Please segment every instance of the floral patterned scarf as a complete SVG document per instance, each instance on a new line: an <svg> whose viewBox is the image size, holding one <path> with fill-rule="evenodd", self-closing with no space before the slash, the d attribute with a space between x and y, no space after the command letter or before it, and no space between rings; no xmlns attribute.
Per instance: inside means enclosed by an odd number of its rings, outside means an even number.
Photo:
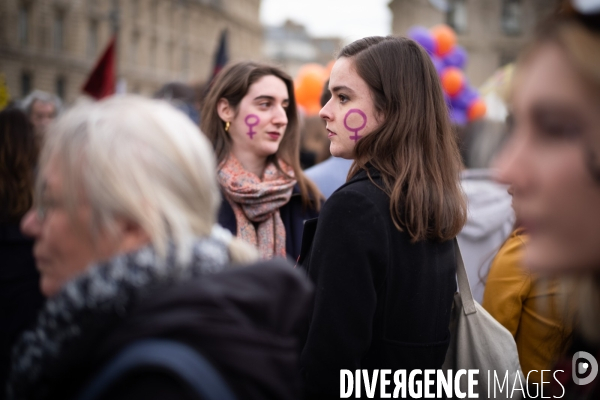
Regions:
<svg viewBox="0 0 600 400"><path fill-rule="evenodd" d="M218 179L224 193L234 212L237 224L237 231L236 236L253 245L257 248L262 259L267 259L286 256L286 234L284 225L281 219L279 209L289 201L295 184L293 168L279 160L280 167L288 176L283 173L271 162L266 166L262 180L254 174L245 170L234 156L230 155L226 161L222 163L218 173Z"/></svg>

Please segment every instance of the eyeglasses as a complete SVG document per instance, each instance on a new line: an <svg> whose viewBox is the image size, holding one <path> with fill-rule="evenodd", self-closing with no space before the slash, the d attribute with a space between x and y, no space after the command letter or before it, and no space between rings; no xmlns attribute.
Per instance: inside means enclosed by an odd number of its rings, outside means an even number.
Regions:
<svg viewBox="0 0 600 400"><path fill-rule="evenodd" d="M40 204L37 204L35 208L36 216L39 222L43 222L45 219L47 215L48 209Z"/></svg>
<svg viewBox="0 0 600 400"><path fill-rule="evenodd" d="M35 210L37 219L41 222L44 222L47 217L49 212L54 209L61 207L61 203L55 200L51 199L43 199L35 204Z"/></svg>

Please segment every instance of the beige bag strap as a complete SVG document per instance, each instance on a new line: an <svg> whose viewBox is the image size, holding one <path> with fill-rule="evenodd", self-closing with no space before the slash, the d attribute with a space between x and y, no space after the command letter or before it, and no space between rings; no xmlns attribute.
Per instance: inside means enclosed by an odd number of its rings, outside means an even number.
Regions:
<svg viewBox="0 0 600 400"><path fill-rule="evenodd" d="M466 315L472 314L477 312L467 275L463 260L459 246L456 237L454 241L456 263L457 265L457 270L456 270L459 292L463 306L463 309Z"/></svg>

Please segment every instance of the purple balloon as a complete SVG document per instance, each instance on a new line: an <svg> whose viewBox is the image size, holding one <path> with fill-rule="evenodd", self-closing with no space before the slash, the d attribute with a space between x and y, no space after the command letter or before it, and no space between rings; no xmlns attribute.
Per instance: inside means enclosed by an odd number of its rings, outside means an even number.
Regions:
<svg viewBox="0 0 600 400"><path fill-rule="evenodd" d="M473 100L479 97L479 95L476 89L469 85L465 85L462 91L455 96L452 100L452 104L453 108L458 109L467 110L469 106Z"/></svg>
<svg viewBox="0 0 600 400"><path fill-rule="evenodd" d="M420 44L430 55L434 53L435 49L435 41L428 29L422 26L414 26L408 30L408 36L416 42Z"/></svg>
<svg viewBox="0 0 600 400"><path fill-rule="evenodd" d="M450 110L450 115L451 121L455 124L462 125L466 125L467 121L468 122L467 114L466 110L454 108Z"/></svg>
<svg viewBox="0 0 600 400"><path fill-rule="evenodd" d="M456 45L443 59L445 66L453 66L462 69L465 67L468 59L468 55L466 50L462 46Z"/></svg>
<svg viewBox="0 0 600 400"><path fill-rule="evenodd" d="M430 57L435 68L439 77L441 74L443 70L445 67L444 63L441 58L438 57L434 55L430 55L432 56Z"/></svg>

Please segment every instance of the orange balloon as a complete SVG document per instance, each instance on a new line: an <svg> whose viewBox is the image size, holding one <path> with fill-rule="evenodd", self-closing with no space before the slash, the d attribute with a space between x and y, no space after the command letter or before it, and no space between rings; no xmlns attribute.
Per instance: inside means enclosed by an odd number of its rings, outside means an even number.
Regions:
<svg viewBox="0 0 600 400"><path fill-rule="evenodd" d="M328 75L326 68L319 64L315 63L308 63L301 66L297 73L296 78L298 81L302 81L306 76L316 77L324 81L327 79Z"/></svg>
<svg viewBox="0 0 600 400"><path fill-rule="evenodd" d="M298 83L295 88L295 92L296 98L297 103L305 107L313 103L319 99L321 94L324 82L320 79L313 76L308 76L301 79Z"/></svg>
<svg viewBox="0 0 600 400"><path fill-rule="evenodd" d="M306 64L300 68L295 83L295 90L294 90L297 103L307 109L309 108L311 104L318 103L321 95L326 78L325 68L318 64Z"/></svg>
<svg viewBox="0 0 600 400"><path fill-rule="evenodd" d="M467 112L468 119L469 121L473 121L477 119L481 118L486 115L487 108L485 103L482 99L478 98L471 103L468 108L468 114Z"/></svg>
<svg viewBox="0 0 600 400"><path fill-rule="evenodd" d="M449 96L454 96L458 94L462 90L465 81L464 76L462 72L459 68L453 67L447 67L442 71L441 80L442 85L444 89Z"/></svg>
<svg viewBox="0 0 600 400"><path fill-rule="evenodd" d="M316 63L308 63L301 66L298 71L297 76L300 77L308 73L316 72L321 74L325 72L325 67L320 64Z"/></svg>
<svg viewBox="0 0 600 400"><path fill-rule="evenodd" d="M442 24L436 26L431 29L432 36L433 36L436 44L435 53L439 56L443 56L450 52L456 43L456 36L452 28L446 25Z"/></svg>
<svg viewBox="0 0 600 400"><path fill-rule="evenodd" d="M317 116L322 107L321 106L319 102L314 102L316 103L312 103L304 107L305 112L307 116Z"/></svg>

